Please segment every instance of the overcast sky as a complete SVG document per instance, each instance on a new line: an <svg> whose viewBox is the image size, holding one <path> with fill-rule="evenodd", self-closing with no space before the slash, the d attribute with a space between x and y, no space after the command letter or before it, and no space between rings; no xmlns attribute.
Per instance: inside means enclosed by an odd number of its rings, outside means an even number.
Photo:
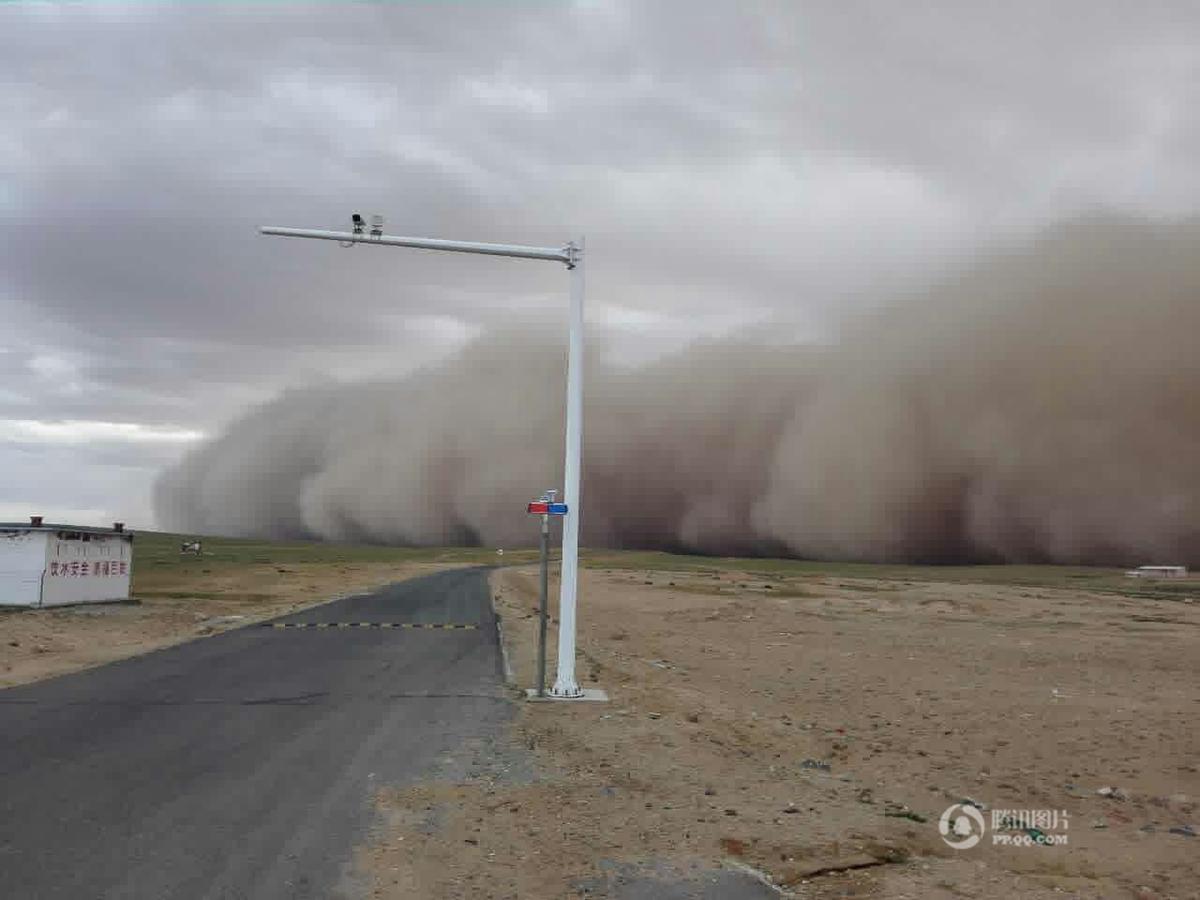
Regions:
<svg viewBox="0 0 1200 900"><path fill-rule="evenodd" d="M351 211L384 213L391 233L552 245L587 234L590 320L618 330L617 351L634 361L699 336L754 328L802 340L828 335L840 310L871 306L954 265L973 249L1099 205L1161 216L1195 214L1200 200L1200 7L1193 1L668 3L664 2L179 2L0 3L0 290L0 520L40 513L63 520L152 526L148 490L159 468L248 406L291 386L402 373L453 349L490 324L564 316L564 274L557 265L258 237L258 224L343 228Z"/></svg>

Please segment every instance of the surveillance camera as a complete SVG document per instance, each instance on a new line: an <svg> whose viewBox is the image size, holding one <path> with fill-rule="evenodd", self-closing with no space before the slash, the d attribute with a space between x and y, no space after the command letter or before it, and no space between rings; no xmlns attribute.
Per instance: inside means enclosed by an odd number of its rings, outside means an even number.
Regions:
<svg viewBox="0 0 1200 900"><path fill-rule="evenodd" d="M371 216L371 235L375 237L381 237L384 220L384 216L376 214Z"/></svg>
<svg viewBox="0 0 1200 900"><path fill-rule="evenodd" d="M362 234L363 232L365 223L363 217L357 213L352 214L353 232L356 234Z"/></svg>

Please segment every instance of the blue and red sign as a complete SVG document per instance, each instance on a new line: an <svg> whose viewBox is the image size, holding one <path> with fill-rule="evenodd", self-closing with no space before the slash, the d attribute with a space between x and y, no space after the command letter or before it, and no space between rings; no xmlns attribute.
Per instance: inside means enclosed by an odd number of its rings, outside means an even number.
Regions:
<svg viewBox="0 0 1200 900"><path fill-rule="evenodd" d="M535 501L529 503L527 507L527 513L532 514L563 516L568 513L568 504L545 501Z"/></svg>

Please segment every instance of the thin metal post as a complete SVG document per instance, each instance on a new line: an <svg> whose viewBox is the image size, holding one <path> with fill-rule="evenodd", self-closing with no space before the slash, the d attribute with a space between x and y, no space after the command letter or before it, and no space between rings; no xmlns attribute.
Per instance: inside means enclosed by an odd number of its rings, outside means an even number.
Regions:
<svg viewBox="0 0 1200 900"><path fill-rule="evenodd" d="M540 547L541 551L538 655L537 660L537 694L539 698L545 697L546 673L546 650L548 618L548 566L549 544L549 514L543 514L541 518L541 534Z"/></svg>
<svg viewBox="0 0 1200 900"><path fill-rule="evenodd" d="M575 642L579 527L582 512L581 493L581 477L582 399L584 354L584 247L582 239L568 245L570 278L569 343L564 484L564 500L569 506L564 519L559 617L557 676L552 692L555 697L576 698L583 695L575 679Z"/></svg>

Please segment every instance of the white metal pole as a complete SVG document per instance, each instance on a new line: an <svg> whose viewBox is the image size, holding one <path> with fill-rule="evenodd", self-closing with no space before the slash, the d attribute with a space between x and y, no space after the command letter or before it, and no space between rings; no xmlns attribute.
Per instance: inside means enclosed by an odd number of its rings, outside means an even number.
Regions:
<svg viewBox="0 0 1200 900"><path fill-rule="evenodd" d="M418 249L437 250L555 261L570 264L569 248L539 247L389 235L381 233L371 234L264 226L259 231L266 235L338 241L339 243L406 247Z"/></svg>
<svg viewBox="0 0 1200 900"><path fill-rule="evenodd" d="M575 679L575 642L579 528L582 513L581 480L582 399L584 356L584 243L582 238L561 248L456 241L440 239L387 235L375 229L370 234L264 226L259 231L267 235L337 241L344 244L371 244L544 260L566 263L570 272L569 338L564 487L568 511L564 518L557 677L551 695L560 698L578 698L584 696Z"/></svg>
<svg viewBox="0 0 1200 900"><path fill-rule="evenodd" d="M575 678L576 611L579 529L582 511L581 486L582 401L584 353L584 243L582 239L568 246L570 275L569 340L568 363L564 487L568 512L564 518L560 596L557 675L552 694L557 697L570 698L583 696Z"/></svg>

